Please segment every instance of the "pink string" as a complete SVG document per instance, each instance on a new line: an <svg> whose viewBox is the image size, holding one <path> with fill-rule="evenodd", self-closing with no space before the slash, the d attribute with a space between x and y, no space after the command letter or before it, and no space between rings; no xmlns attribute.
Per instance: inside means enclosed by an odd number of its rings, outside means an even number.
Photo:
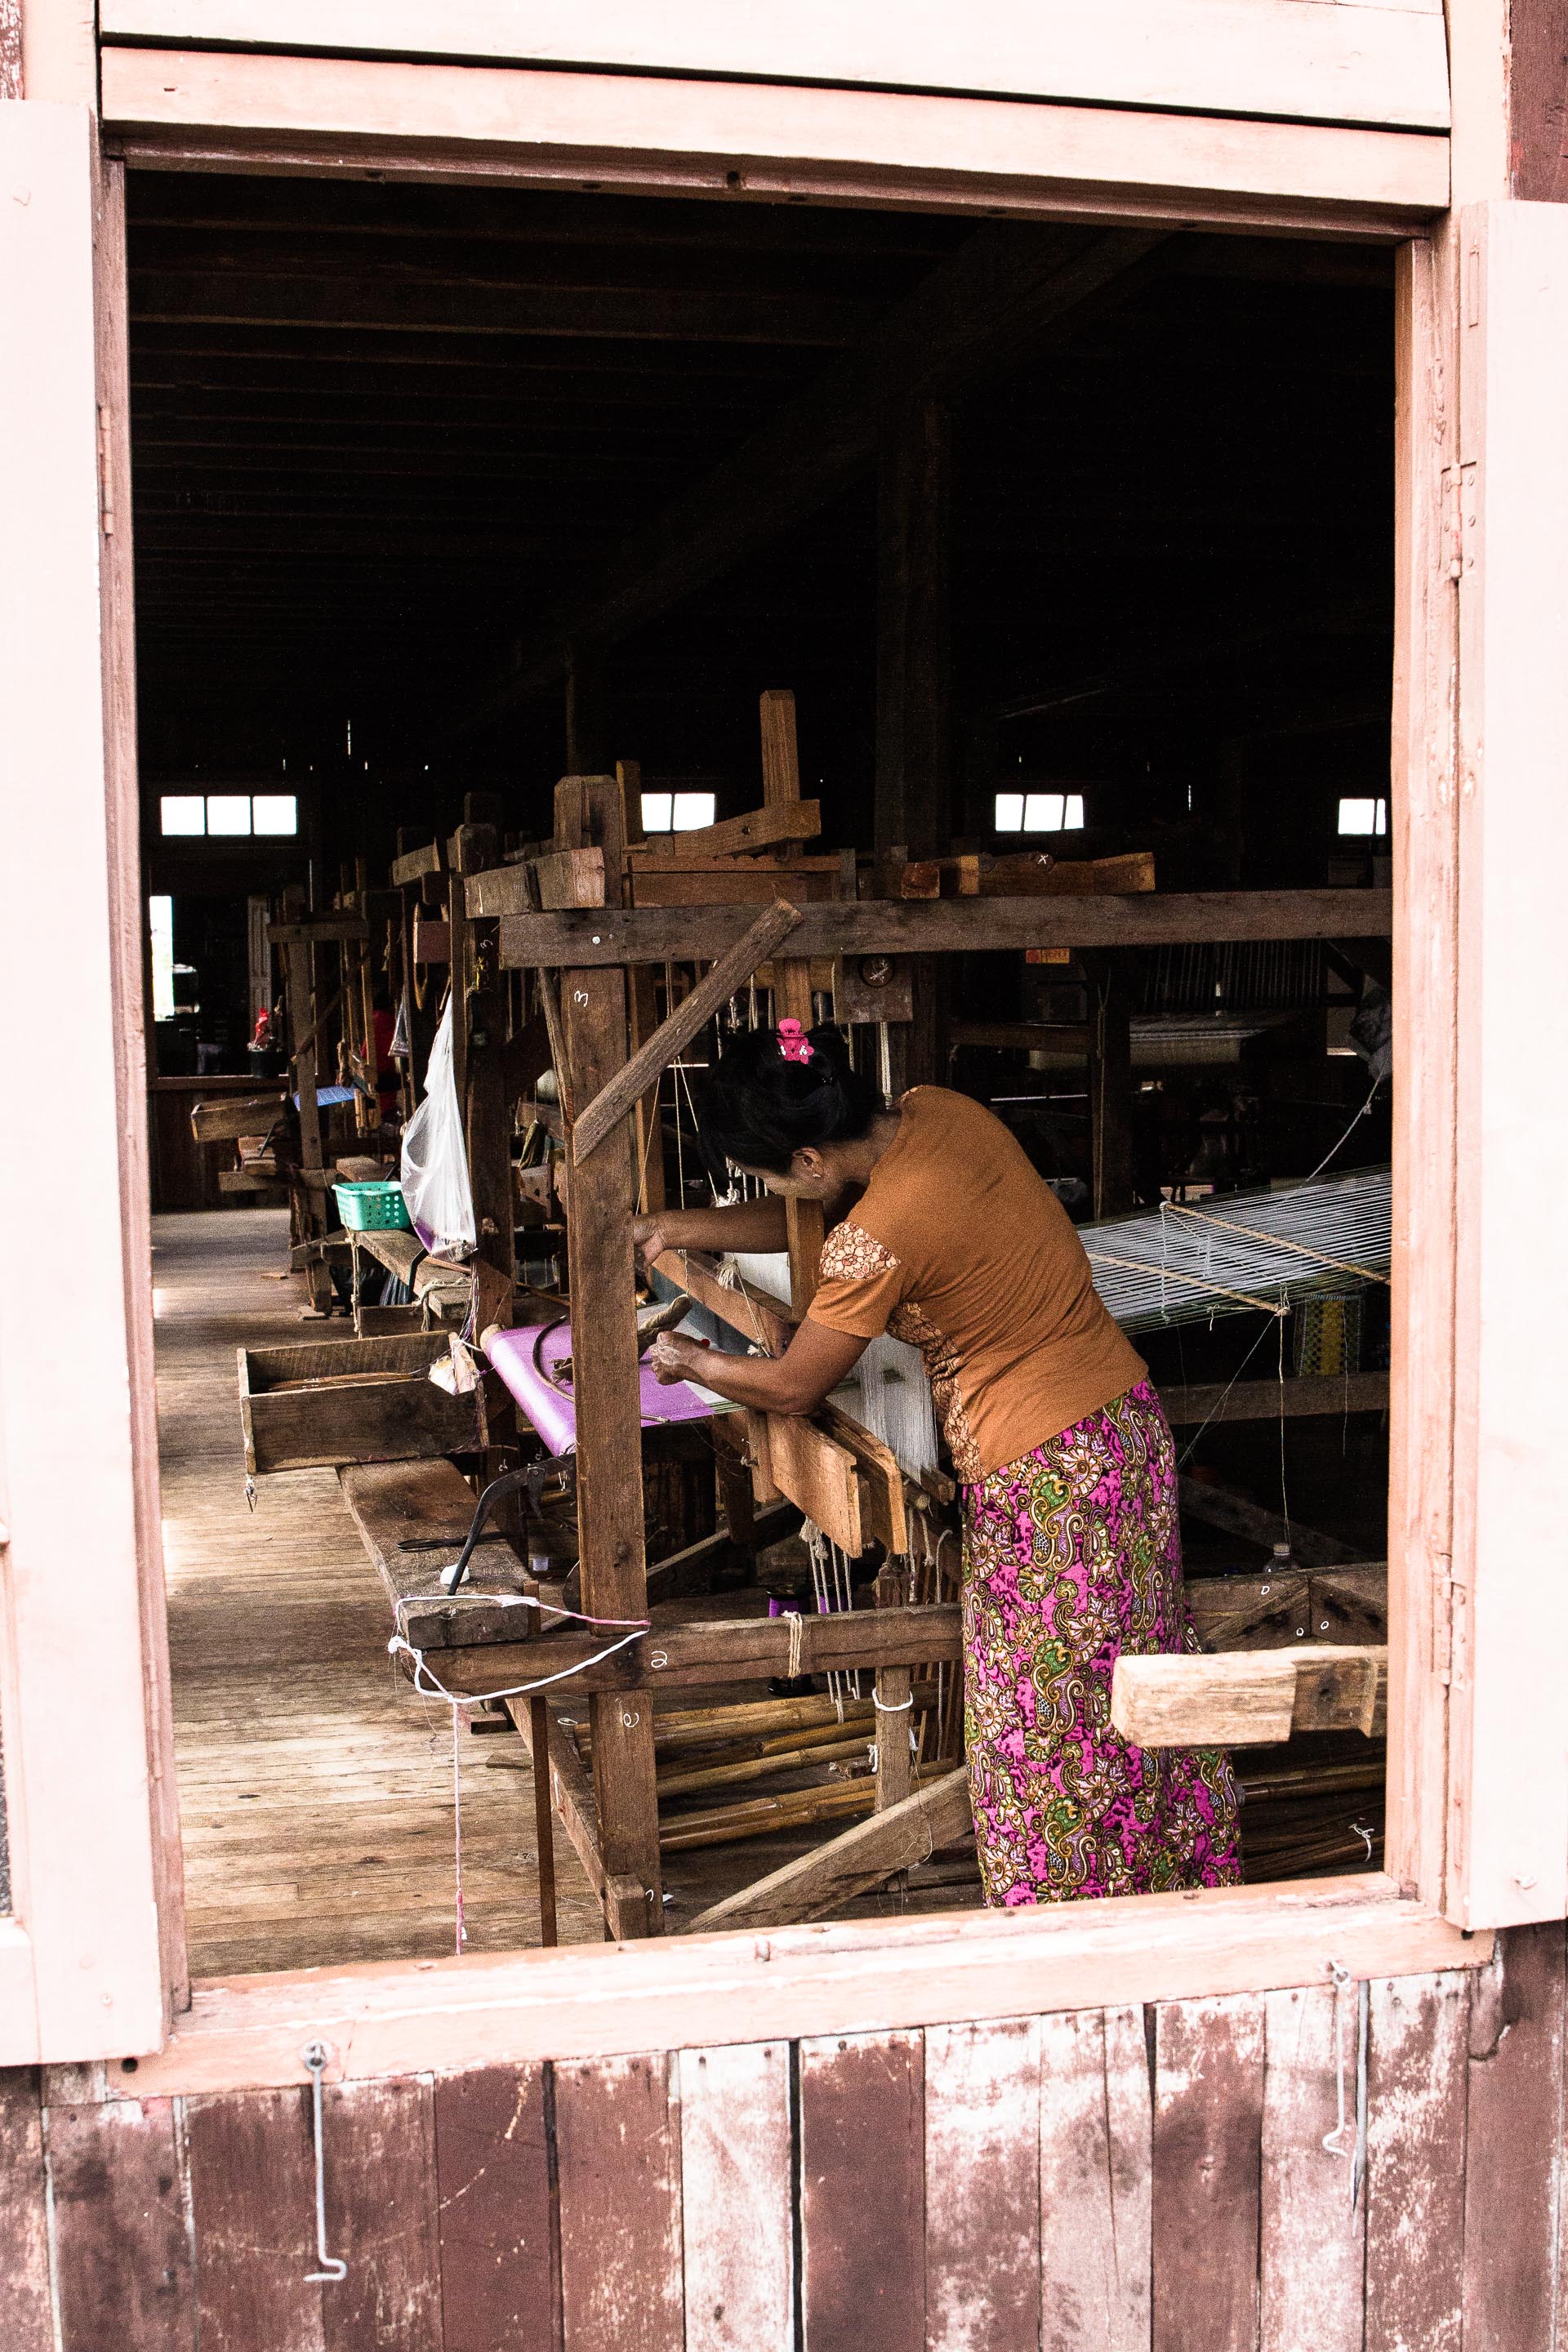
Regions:
<svg viewBox="0 0 1568 2352"><path fill-rule="evenodd" d="M460 1725L461 1708L454 1704L451 1709L453 1741L456 1931L456 1953L459 1958L463 1954L467 1939L463 1884L460 1782Z"/></svg>

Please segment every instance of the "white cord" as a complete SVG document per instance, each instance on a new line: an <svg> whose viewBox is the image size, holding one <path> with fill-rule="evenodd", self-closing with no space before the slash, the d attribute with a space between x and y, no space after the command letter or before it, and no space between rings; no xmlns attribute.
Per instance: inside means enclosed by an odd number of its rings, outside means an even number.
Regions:
<svg viewBox="0 0 1568 2352"><path fill-rule="evenodd" d="M591 1670L652 1630L646 1622L592 1656L542 1678L487 1693L463 1694L450 1692L427 1667L425 1653L413 1646L400 1634L394 1634L387 1646L389 1655L405 1654L415 1660L414 1687L422 1696L436 1696L454 1707L482 1704L484 1700L529 1695Z"/></svg>

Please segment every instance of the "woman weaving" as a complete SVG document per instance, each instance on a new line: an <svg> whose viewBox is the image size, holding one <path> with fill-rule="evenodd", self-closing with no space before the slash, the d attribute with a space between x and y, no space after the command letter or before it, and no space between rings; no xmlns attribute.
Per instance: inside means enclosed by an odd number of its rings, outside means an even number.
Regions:
<svg viewBox="0 0 1568 2352"><path fill-rule="evenodd" d="M1109 1707L1115 1657L1195 1649L1183 1602L1175 1465L1168 1426L1143 1365L1095 1295L1088 1259L1067 1214L1002 1122L972 1099L941 1087L918 1087L889 1111L849 1066L837 1031L790 1024L738 1036L710 1076L702 1118L709 1141L735 1166L762 1179L773 1197L710 1211L671 1211L637 1220L633 1235L648 1257L666 1248L782 1249L787 1194L822 1201L832 1223L811 1308L783 1357L723 1356L673 1334L658 1340L652 1360L663 1380L693 1377L741 1404L787 1413L807 1413L847 1377L869 1340L886 1330L920 1347L963 1495L966 1749L984 1899L992 1906L1230 1884L1238 1877L1235 1780L1221 1752L1132 1749L1111 1728Z"/></svg>

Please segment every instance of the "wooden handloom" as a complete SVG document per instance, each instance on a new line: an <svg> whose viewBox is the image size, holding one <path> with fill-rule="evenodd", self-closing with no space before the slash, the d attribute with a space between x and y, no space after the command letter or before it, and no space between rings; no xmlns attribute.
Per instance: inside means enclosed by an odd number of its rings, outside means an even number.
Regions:
<svg viewBox="0 0 1568 2352"><path fill-rule="evenodd" d="M550 1062L559 1103L535 1106L560 1139L573 1332L579 1601L588 1619L637 1622L653 1598L700 1588L713 1562L746 1553L752 1514L791 1503L853 1557L876 1540L890 1560L940 1550L942 1502L905 1479L885 1446L843 1414L726 1416L718 1465L727 1529L650 1576L647 1550L630 1217L664 1202L657 1089L661 1073L722 1006L754 981L772 989L774 1013L810 1021L820 995L864 1018L892 1013L885 1057L897 1087L912 1077L908 1019L924 959L973 948L1103 949L1173 940L1359 937L1388 929L1388 894L1354 891L1159 895L1147 860L1114 860L1102 878L1069 868L1054 890L1036 860L1023 887L999 896L994 870L925 877L896 862L858 876L853 859L806 855L819 814L798 795L793 697L763 698L764 807L749 817L653 845L637 838L637 770L562 780L552 841L500 857L497 828L471 820L447 842L402 848L393 869L405 973L444 952L468 1015L456 1029L479 1242L470 1274L472 1333L520 1322L511 1115L531 1070ZM542 1769L535 1779L602 1899L608 1933L625 1939L664 1928L661 1852L681 1850L683 1821L660 1831L658 1752L664 1696L854 1668L870 1673L884 1709L931 1708L934 1673L956 1688L961 1628L952 1599L910 1605L899 1577L883 1573L873 1607L819 1616L667 1623L607 1656L592 1625L542 1636L501 1599L531 1589L527 1551L515 1532L476 1556L472 1584L445 1606L432 1599L432 1580L456 1555L474 1502L468 1482L447 1458L378 1464L371 1439L339 1475L410 1645L452 1666L445 1684L480 1701L550 1675L565 1678L550 1691L501 1702ZM835 1836L699 1915L696 1927L809 1919L970 1835L967 1793L954 1748L913 1769L906 1740L883 1739L869 1779L810 1794L816 1821L850 1817ZM739 1294L700 1253L660 1258L657 1267L746 1341L781 1349L810 1302L822 1245L821 1211L789 1204L789 1306ZM1370 1729L1363 1643L1340 1643L1331 1675L1290 1675L1285 1728L1343 1724L1355 1680L1355 1721ZM518 1433L510 1400L488 1381L483 1422L461 1457L488 1480L511 1457ZM1201 1660L1207 1677L1161 1717L1188 1725L1241 1675L1284 1684L1242 1653ZM1258 1383L1254 1411L1342 1411L1348 1393L1339 1381ZM1247 1411L1247 1398L1200 1390L1166 1399L1174 1420ZM713 1834L750 1834L743 1763ZM440 1554L399 1552L415 1526L449 1539ZM535 1013L512 1002L513 975L534 974ZM428 1034L440 991L432 980L422 1009ZM681 995L674 964L701 974Z"/></svg>

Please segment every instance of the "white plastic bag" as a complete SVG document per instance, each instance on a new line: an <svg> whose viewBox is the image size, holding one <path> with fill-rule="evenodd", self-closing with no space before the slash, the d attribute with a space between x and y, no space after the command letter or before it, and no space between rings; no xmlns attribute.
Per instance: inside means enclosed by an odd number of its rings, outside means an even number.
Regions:
<svg viewBox="0 0 1568 2352"><path fill-rule="evenodd" d="M427 1250L459 1259L474 1252L477 1237L461 1113L454 1080L452 1049L452 1003L449 999L436 1033L425 1080L426 1094L404 1134L401 1160L401 1184L413 1225Z"/></svg>

